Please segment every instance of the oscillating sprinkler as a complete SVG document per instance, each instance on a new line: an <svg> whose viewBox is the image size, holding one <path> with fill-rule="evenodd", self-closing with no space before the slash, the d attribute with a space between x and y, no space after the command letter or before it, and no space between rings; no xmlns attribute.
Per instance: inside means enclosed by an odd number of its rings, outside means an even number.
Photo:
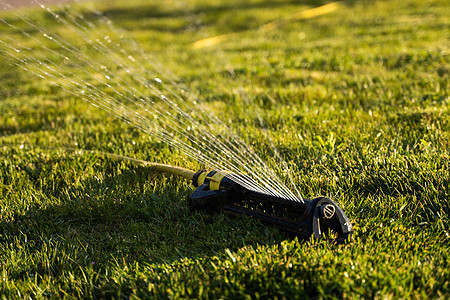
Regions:
<svg viewBox="0 0 450 300"><path fill-rule="evenodd" d="M282 229L295 234L303 238L308 238L312 237L317 240L330 231L335 234L334 242L340 244L350 240L352 231L351 223L341 208L333 201L324 197L320 197L309 200L303 198L296 201L278 196L271 195L253 188L252 179L247 176L239 174L227 174L223 172L202 170L195 173L192 179L196 189L190 197L190 209L201 210L220 211L227 214L248 216L259 219L263 222L275 225Z"/></svg>

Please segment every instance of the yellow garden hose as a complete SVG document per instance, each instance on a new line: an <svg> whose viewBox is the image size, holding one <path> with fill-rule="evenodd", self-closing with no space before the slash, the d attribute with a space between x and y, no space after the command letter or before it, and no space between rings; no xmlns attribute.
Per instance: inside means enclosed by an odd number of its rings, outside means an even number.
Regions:
<svg viewBox="0 0 450 300"><path fill-rule="evenodd" d="M111 153L92 150L87 150L69 147L58 147L48 146L34 145L23 143L25 144L3 144L2 146L14 147L18 147L22 149L25 146L34 148L38 148L56 150L63 150L69 152L75 152L79 154L84 153L88 153L95 154L106 157L111 158L117 161L128 162L136 165L148 167L152 170L159 172L180 176L192 181L194 175L196 172L183 168L175 166L159 163L150 162L133 158Z"/></svg>

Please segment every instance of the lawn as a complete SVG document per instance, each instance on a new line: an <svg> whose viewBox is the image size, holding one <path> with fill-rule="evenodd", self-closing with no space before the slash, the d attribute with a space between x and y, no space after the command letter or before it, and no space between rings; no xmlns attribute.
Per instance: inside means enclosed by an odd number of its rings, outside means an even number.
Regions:
<svg viewBox="0 0 450 300"><path fill-rule="evenodd" d="M0 295L3 299L26 298L279 298L450 298L449 171L450 128L449 99L450 6L447 1L293 1L231 0L127 1L84 2L52 8L31 7L0 11ZM153 131L144 131L114 116L123 112L115 106L109 113L82 99L119 100L118 92L138 98L142 95L158 96L162 90L193 118L221 119L210 126L226 139L235 135L262 159L290 189L295 185L305 199L326 195L341 205L354 226L352 241L344 245L300 239L249 218L189 211L187 199L194 189L189 181L103 156L101 151L197 170L206 166L158 137ZM155 99L160 111L173 113L177 108ZM75 153L67 147L98 151L98 153ZM145 115L145 107L133 104L130 109ZM155 124L166 131L170 127L155 117ZM205 133L206 144L221 143ZM77 19L81 28L63 22ZM118 58L128 59L125 66L118 66ZM58 36L68 44L56 44ZM159 90L150 92L147 87L157 86ZM132 76L144 78L139 84ZM127 114L127 122L137 118ZM95 93L85 87L95 86ZM182 133L172 138L183 139Z"/></svg>

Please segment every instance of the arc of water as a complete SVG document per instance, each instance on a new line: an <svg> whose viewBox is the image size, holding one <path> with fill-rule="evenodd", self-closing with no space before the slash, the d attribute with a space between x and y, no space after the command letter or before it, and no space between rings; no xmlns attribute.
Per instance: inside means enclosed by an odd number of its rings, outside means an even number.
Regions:
<svg viewBox="0 0 450 300"><path fill-rule="evenodd" d="M100 107L133 125L147 133L158 138L163 141L180 149L190 156L196 159L200 162L213 167L217 166L217 162L211 159L191 146L171 138L171 134L157 126L145 117L125 106L121 102L105 93L96 87L80 78L75 78L79 82L71 80L72 86L70 92L76 96L80 96L77 91L80 87L80 82L84 85L84 89L92 91L89 96L83 95L89 99L88 101ZM192 143L202 149L207 151L214 158L222 160L224 158L221 153L230 156L237 153L234 151L245 149L245 153L250 155L253 159L253 161L258 163L258 167L264 166L262 160L246 147L241 140L233 136L231 142L223 143L220 139L218 142L219 147L211 147L195 136L180 125L172 114L165 115L160 112L161 107L153 101L148 106L163 119L163 123L168 126L175 126L175 132L187 136ZM267 191L272 194L285 196L294 200L298 199L290 191L285 188L280 188L280 182L274 174L269 177L269 184L265 184L260 175L248 166L249 160L246 161L243 156L234 159L235 163L231 163L224 164L226 168L236 171L240 171L236 164L241 166L266 186L264 190L268 189ZM45 29L35 24L23 17L24 21L38 30L44 35L60 45L67 51L73 54L80 49L77 49L60 38L54 35L50 37L45 33ZM175 103L165 97L158 97L172 108L186 120L192 124L194 128L199 128L201 124L184 111ZM113 55L120 67L126 68L122 59L98 40L99 47L91 42L83 32L78 32L79 35L101 53L103 51L109 55ZM144 77L138 76L133 76L133 78L157 95L161 91L153 86L148 84ZM147 101L152 101L148 98L139 98L138 91L133 87L127 91L134 97L145 103ZM115 92L120 98L125 99L143 108L142 104L135 101L129 96L123 94L116 90ZM88 58L84 57L84 63L86 63L95 70L99 66L95 66ZM176 99L182 98L168 87L164 86ZM243 184L250 185L254 188L261 189L252 182L243 182ZM53 71L63 78L68 79L65 75L60 72L56 71L56 65ZM205 135L209 138L218 138L206 130ZM212 117L216 124L223 124L219 119ZM121 82L125 81L120 77L120 82L116 82L120 87L124 87ZM204 123L209 124L203 113L199 113L204 119ZM63 19L49 11L58 21ZM45 47L43 47L47 50L53 51L55 55L61 54ZM47 68L54 63L47 60ZM38 70L47 76L49 75L47 71ZM117 112L117 107L121 108L122 113ZM99 99L99 95L105 97L103 100ZM37 75L42 76L39 72L35 72ZM87 25L92 28L92 24ZM155 132L160 132L160 134L155 134ZM77 23L78 27L82 26ZM264 171L268 170L267 166ZM105 72L109 72L106 68ZM4 23L9 24L3 20ZM28 37L32 38L29 34Z"/></svg>
<svg viewBox="0 0 450 300"><path fill-rule="evenodd" d="M168 99L167 100L171 106L177 108L178 112L179 113L188 120L195 124L195 121L175 104ZM225 150L229 150L228 145L223 144L220 139L218 139L210 134L208 130L204 133L211 138L216 138L217 142L215 143L220 143ZM258 166L262 166L263 164L259 157L254 154L254 152L246 151L246 153L251 155L258 164ZM47 10L56 18L66 25L70 25L69 23L58 17L59 16L50 9L48 7ZM85 27L72 18L71 19L73 25L80 29ZM101 47L101 49L96 48L97 50L102 51L109 50L101 41L97 40ZM90 28L94 28L94 25L83 18L82 19ZM149 88L154 89L153 85L149 87L145 80L138 80ZM86 40L84 41L89 41L87 37L83 34L78 31L76 32ZM113 52L111 54L113 55L115 60L120 62L120 58ZM170 90L171 94L175 97L180 98L179 95ZM239 160L240 165L246 164L246 162L242 160ZM105 21L105 23L112 27L112 22ZM274 185L278 186L281 183L276 181ZM246 149L248 147L242 147L238 150ZM251 173L251 169L247 167L247 171ZM271 178L278 178L275 176L271 176ZM120 63L119 63L121 67L125 67ZM166 89L170 89L169 87L165 86ZM190 134L185 131L184 134ZM217 124L218 119L215 119ZM223 159L220 156L219 159ZM151 104L155 105L154 103Z"/></svg>

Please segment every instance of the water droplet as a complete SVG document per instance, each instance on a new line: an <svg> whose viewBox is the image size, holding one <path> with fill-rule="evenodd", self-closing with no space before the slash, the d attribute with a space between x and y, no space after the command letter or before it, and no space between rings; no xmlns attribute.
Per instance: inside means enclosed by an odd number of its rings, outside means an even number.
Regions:
<svg viewBox="0 0 450 300"><path fill-rule="evenodd" d="M22 143L19 147L20 149L24 149L24 145Z"/></svg>

